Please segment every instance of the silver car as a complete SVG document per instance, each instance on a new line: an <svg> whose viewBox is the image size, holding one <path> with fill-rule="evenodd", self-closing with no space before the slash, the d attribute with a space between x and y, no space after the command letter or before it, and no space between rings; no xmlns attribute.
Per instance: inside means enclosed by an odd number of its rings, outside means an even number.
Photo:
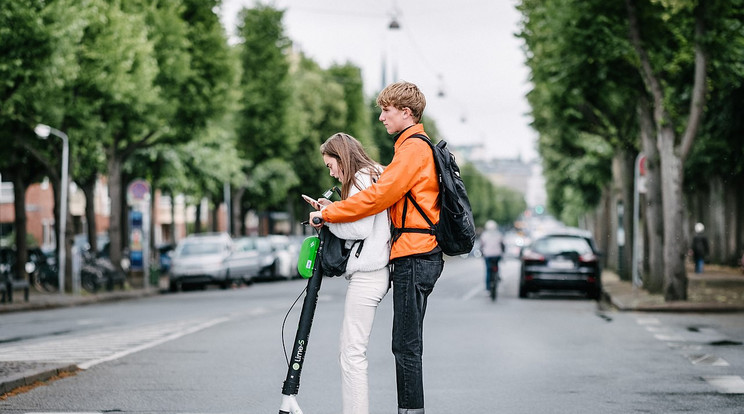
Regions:
<svg viewBox="0 0 744 414"><path fill-rule="evenodd" d="M216 284L224 289L230 287L233 282L228 274L225 262L232 252L233 244L231 237L225 233L203 233L190 235L179 242L172 255L172 263L169 276L169 286L171 291L180 291L184 285L196 285L204 287L209 284Z"/></svg>
<svg viewBox="0 0 744 414"><path fill-rule="evenodd" d="M271 274L274 277L287 279L291 279L299 275L297 268L297 264L299 251L299 245L295 243L286 235L269 235L264 238L270 242L274 255L274 262Z"/></svg>
<svg viewBox="0 0 744 414"><path fill-rule="evenodd" d="M255 236L248 236L235 239L232 253L229 258L225 261L229 278L235 280L241 280L247 284L252 283L254 278L258 277L262 273L270 272L275 259L271 244L268 239Z"/></svg>

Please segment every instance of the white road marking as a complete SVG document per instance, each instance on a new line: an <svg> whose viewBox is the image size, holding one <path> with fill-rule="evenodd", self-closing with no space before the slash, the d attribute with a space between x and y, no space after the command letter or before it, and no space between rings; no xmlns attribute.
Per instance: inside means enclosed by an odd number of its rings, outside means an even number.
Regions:
<svg viewBox="0 0 744 414"><path fill-rule="evenodd" d="M723 359L714 355L706 354L695 354L691 355L687 355L687 357L693 365L723 366L729 366L729 363Z"/></svg>
<svg viewBox="0 0 744 414"><path fill-rule="evenodd" d="M654 337L659 340L662 341L676 342L680 342L686 340L681 335L673 334L654 334Z"/></svg>
<svg viewBox="0 0 744 414"><path fill-rule="evenodd" d="M0 361L28 361L73 363L82 369L86 369L103 362L114 360L139 351L144 350L227 321L229 317L220 317L209 319L203 318L168 322L143 326L127 330L122 330L79 336L58 337L54 339L11 346L0 347Z"/></svg>
<svg viewBox="0 0 744 414"><path fill-rule="evenodd" d="M638 318L637 317L636 322L641 325L660 325L661 323L659 319L651 317L645 317L643 318Z"/></svg>
<svg viewBox="0 0 744 414"><path fill-rule="evenodd" d="M723 336L714 329L704 327L695 329L688 329L692 333L687 335L689 332L682 333L676 332L662 325L659 319L651 317L638 317L635 322L642 326L658 340L666 342L669 348L684 351L700 351L703 347L700 343L700 337L711 338ZM744 380L741 376L725 375L720 376L706 376L702 377L706 382L715 388L721 393L728 394L744 394ZM684 354L692 365L703 366L725 367L731 365L725 360L713 354Z"/></svg>
<svg viewBox="0 0 744 414"><path fill-rule="evenodd" d="M707 376L701 377L711 385L719 389L721 393L730 394L744 394L744 379L739 376L726 375L724 376Z"/></svg>

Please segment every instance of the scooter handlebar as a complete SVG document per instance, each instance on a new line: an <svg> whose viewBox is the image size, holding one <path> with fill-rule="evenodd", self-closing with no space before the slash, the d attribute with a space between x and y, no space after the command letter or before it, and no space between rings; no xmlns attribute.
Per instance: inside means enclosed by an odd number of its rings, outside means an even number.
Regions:
<svg viewBox="0 0 744 414"><path fill-rule="evenodd" d="M323 221L318 217L314 217L316 218L312 218L314 219L312 220L314 224L319 224Z"/></svg>

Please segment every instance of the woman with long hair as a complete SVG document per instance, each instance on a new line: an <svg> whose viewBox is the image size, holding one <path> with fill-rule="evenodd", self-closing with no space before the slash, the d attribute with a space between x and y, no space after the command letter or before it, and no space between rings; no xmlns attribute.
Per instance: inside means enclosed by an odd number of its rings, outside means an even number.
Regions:
<svg viewBox="0 0 744 414"><path fill-rule="evenodd" d="M325 223L338 238L346 240L346 247L351 248L354 241L363 240L361 251L354 247L348 261L345 276L349 281L346 297L340 339L339 359L342 376L343 414L369 414L368 362L366 352L377 307L389 289L388 261L390 248L390 230L387 210L378 214L347 223ZM346 133L336 133L321 144L320 151L331 176L339 180L342 186L341 197L345 199L368 187L380 177L382 166L370 158L359 141ZM321 204L329 204L330 200L320 199Z"/></svg>

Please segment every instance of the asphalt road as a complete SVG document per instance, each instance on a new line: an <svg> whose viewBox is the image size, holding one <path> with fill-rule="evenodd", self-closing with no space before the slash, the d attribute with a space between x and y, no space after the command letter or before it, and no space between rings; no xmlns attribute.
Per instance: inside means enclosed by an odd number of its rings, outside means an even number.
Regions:
<svg viewBox="0 0 744 414"><path fill-rule="evenodd" d="M614 312L576 294L548 295L525 300L517 298L517 262L505 261L498 302L492 303L485 292L481 259L450 259L430 299L425 326L425 388L428 413L635 413L741 413L744 406L744 316L740 313L715 314ZM83 369L75 374L0 400L0 413L277 413L281 399L281 387L287 370L282 345L282 325L288 308L303 290L305 280L286 282L260 283L238 289L186 292L111 303L41 311L5 314L0 317L0 361L47 363L73 363ZM339 413L341 405L337 347L346 283L345 279L324 279L297 399L305 414ZM393 357L390 351L391 294L380 305L368 353L372 414L396 411ZM284 336L288 347L293 340L301 301L286 321Z"/></svg>

